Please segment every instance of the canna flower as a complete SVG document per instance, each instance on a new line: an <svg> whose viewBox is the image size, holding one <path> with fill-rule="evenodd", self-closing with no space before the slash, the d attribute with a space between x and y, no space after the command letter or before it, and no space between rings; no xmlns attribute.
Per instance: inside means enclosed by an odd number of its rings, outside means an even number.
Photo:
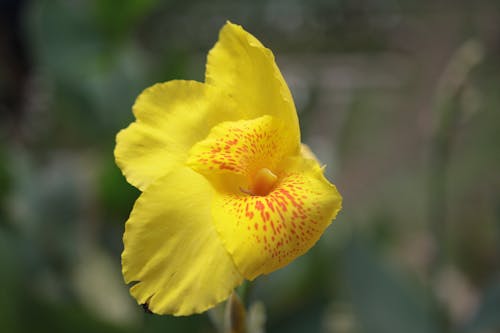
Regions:
<svg viewBox="0 0 500 333"><path fill-rule="evenodd" d="M298 120L292 96L274 60L273 53L241 27L229 22L221 29L218 42L208 54L205 83L176 80L154 85L140 94L132 108L136 120L117 135L115 153L116 161L128 182L142 191L125 226L122 270L126 283L131 285L130 292L139 304L145 304L152 312L160 314L187 315L202 312L227 299L234 288L244 282L279 269L307 251L315 244L341 207L341 197L334 186L325 179L322 168L308 149L301 145Z"/></svg>

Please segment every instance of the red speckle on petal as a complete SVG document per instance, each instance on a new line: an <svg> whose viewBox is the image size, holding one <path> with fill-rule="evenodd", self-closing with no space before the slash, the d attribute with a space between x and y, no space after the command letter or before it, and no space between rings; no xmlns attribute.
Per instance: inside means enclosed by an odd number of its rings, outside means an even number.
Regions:
<svg viewBox="0 0 500 333"><path fill-rule="evenodd" d="M219 208L224 211L231 210L231 214L226 213L224 221L229 221L229 236L242 241L242 243L235 244L237 252L241 247L246 251L255 251L260 255L250 260L256 260L253 264L266 270L276 269L304 252L317 241L319 235L326 226L323 214L323 196L312 186L310 179L299 173L289 173L287 168L280 168L283 155L275 156L286 153L280 151L283 137L273 126L253 121L237 121L239 128L229 124L225 130L217 133L220 137L212 138L208 149L197 156L201 171L213 169L220 175L222 170L238 174L245 180L244 184L236 184L242 190L232 194L218 192L217 196L224 198L225 203ZM265 168L276 173L277 180L268 191L258 192L254 191L256 175Z"/></svg>

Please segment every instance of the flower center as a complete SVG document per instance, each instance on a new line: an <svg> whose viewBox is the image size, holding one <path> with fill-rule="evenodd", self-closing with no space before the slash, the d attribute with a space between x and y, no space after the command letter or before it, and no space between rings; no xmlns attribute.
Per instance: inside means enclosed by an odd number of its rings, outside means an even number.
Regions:
<svg viewBox="0 0 500 333"><path fill-rule="evenodd" d="M275 175L272 171L267 168L261 168L255 175L251 186L250 193L256 196L264 196L268 194L272 190L278 179L277 175Z"/></svg>

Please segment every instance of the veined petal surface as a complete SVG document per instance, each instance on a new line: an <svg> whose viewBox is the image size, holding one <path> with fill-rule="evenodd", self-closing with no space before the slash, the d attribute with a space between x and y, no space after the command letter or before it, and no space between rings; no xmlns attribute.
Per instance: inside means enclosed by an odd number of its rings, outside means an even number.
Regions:
<svg viewBox="0 0 500 333"><path fill-rule="evenodd" d="M116 141L115 156L116 161L129 182L141 190L146 189L148 185L172 169L184 162L192 145L206 137L213 126L223 121L241 118L241 114L235 106L231 99L219 92L216 88L194 81L182 81L178 80L157 84L143 91L137 99L133 107L133 111L137 121L118 133Z"/></svg>
<svg viewBox="0 0 500 333"><path fill-rule="evenodd" d="M342 199L336 188L324 178L322 170L316 161L297 156L289 159L289 168L279 175L280 181L270 193L264 196L256 196L239 193L218 192L215 197L212 209L215 223L217 230L240 272L246 278L252 280L259 275L269 273L286 265L297 257L303 254L315 244L340 209Z"/></svg>
<svg viewBox="0 0 500 333"><path fill-rule="evenodd" d="M152 312L159 314L187 315L204 311L227 298L235 287L242 283L242 278L228 253L223 246L212 221L211 208L212 188L203 176L186 167L182 167L172 171L149 186L138 199L127 223L124 238L125 249L122 255L122 270L126 283L133 283L130 291L139 304L146 303Z"/></svg>
<svg viewBox="0 0 500 333"><path fill-rule="evenodd" d="M257 39L240 26L227 22L220 32L218 41L214 47L209 53L206 68L206 83L218 87L229 95L243 110L246 119L251 119L266 115L270 115L281 120L289 126L290 134L294 136L299 146L300 140L300 133L296 111L290 91L282 75L275 62L273 53L262 45Z"/></svg>

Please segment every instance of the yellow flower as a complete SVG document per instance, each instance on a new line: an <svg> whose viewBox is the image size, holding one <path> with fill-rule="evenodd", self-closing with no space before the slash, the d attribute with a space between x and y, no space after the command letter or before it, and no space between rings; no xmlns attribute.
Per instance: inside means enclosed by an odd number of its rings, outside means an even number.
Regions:
<svg viewBox="0 0 500 333"><path fill-rule="evenodd" d="M262 274L267 274L286 265L312 247L340 209L341 197L334 186L324 178L322 169L310 151L301 148L299 125L292 96L274 60L273 53L241 27L228 22L220 31L219 40L208 55L205 83L190 81L171 81L154 85L141 93L132 107L136 120L127 128L118 133L115 154L116 161L128 181L142 191L126 224L122 257L122 271L126 282L131 284L130 292L139 304L147 304L151 311L160 314L186 315L202 312L225 300L244 279L252 280Z"/></svg>

